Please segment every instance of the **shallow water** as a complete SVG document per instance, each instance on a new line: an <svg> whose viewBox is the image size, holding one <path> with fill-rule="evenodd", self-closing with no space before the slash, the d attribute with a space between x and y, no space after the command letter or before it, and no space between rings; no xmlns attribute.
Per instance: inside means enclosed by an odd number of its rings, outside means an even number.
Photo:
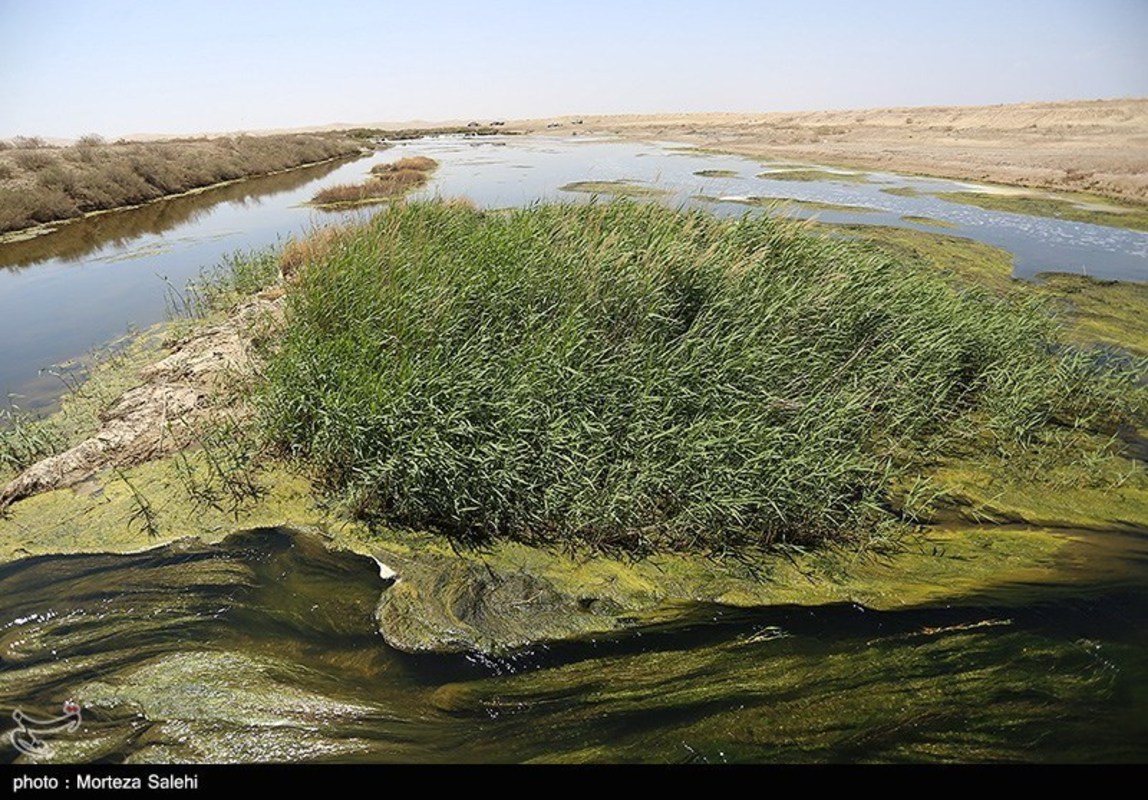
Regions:
<svg viewBox="0 0 1148 800"><path fill-rule="evenodd" d="M318 166L75 222L35 240L0 245L0 395L27 409L49 409L66 388L57 368L111 343L132 328L143 328L166 318L174 293L230 252L266 247L342 215L318 211L303 204L321 187L363 180L373 164L409 155L429 155L442 163L429 185L415 197L466 195L485 208L524 205L540 200L587 200L589 195L560 191L569 182L628 180L665 192L661 201L677 205L701 205L723 215L740 215L752 210L740 202L703 202L696 197L782 197L872 208L872 213L821 211L790 207L786 213L834 222L898 225L974 238L1014 252L1017 275L1026 277L1048 270L1083 272L1096 277L1148 281L1148 233L984 210L927 196L899 197L880 190L908 186L921 192L952 191L966 184L868 172L867 182L789 181L755 177L760 173L792 166L760 163L746 158L698 153L663 143L639 143L590 138L456 137L413 141L362 159ZM909 214L950 222L957 227L942 229L901 220ZM737 177L705 178L693 173L721 169L734 171Z"/></svg>
<svg viewBox="0 0 1148 800"><path fill-rule="evenodd" d="M81 702L81 730L48 738L57 761L263 761L306 760L434 762L571 761L697 762L946 761L1145 761L1148 753L1148 548L1144 537L1094 534L1107 548L1121 551L1123 569L1102 582L1076 587L1006 586L966 605L873 612L851 605L736 612L702 605L687 609L678 623L533 650L503 660L406 656L387 647L372 626L373 608L385 585L371 559L327 551L319 538L280 530L237 533L218 546L177 544L139 555L44 557L0 567L0 720L18 708L33 716L51 717L68 698ZM0 762L18 755L2 741Z"/></svg>

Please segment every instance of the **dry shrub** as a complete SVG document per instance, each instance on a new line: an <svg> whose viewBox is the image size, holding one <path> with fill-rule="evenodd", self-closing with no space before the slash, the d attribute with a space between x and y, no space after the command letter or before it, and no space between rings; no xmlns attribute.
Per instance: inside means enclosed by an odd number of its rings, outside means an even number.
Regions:
<svg viewBox="0 0 1148 800"><path fill-rule="evenodd" d="M396 195L423 185L427 182L428 178L426 172L404 169L383 175L377 177L366 186L374 188L375 194Z"/></svg>
<svg viewBox="0 0 1148 800"><path fill-rule="evenodd" d="M73 198L76 186L77 173L61 164L55 164L37 172L36 177L37 183L46 188L61 191Z"/></svg>
<svg viewBox="0 0 1148 800"><path fill-rule="evenodd" d="M61 219L83 212L140 204L145 202L226 181L266 174L361 152L359 144L349 137L311 134L257 137L247 136L143 143L119 141L108 144L92 133L69 148L50 148L36 138L17 137L7 149L0 178L34 186L19 198L5 197L0 204L0 232L28 227L38 221Z"/></svg>
<svg viewBox="0 0 1148 800"><path fill-rule="evenodd" d="M80 212L73 200L61 189L36 185L15 190L0 190L0 230L13 230L30 227L34 225L77 216Z"/></svg>
<svg viewBox="0 0 1148 800"><path fill-rule="evenodd" d="M354 203L372 200L382 200L397 197L408 191L424 184L427 180L425 173L408 170L392 173L382 177L376 177L362 184L340 184L319 191L312 197L312 202L322 205Z"/></svg>
<svg viewBox="0 0 1148 800"><path fill-rule="evenodd" d="M312 201L319 204L357 202L369 197L366 184L359 185L339 184L319 191L313 196Z"/></svg>
<svg viewBox="0 0 1148 800"><path fill-rule="evenodd" d="M421 156L407 157L391 163L377 165L371 169L372 174L382 175L409 170L421 172L430 172L438 167L438 162L428 157Z"/></svg>
<svg viewBox="0 0 1148 800"><path fill-rule="evenodd" d="M51 152L44 149L22 149L13 154L13 159L17 166L24 170L31 171L38 171L58 164L58 158Z"/></svg>

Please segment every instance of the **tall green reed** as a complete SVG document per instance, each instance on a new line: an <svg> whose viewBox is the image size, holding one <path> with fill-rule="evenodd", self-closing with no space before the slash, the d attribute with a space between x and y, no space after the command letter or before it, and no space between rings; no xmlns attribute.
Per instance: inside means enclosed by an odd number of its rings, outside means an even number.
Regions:
<svg viewBox="0 0 1148 800"><path fill-rule="evenodd" d="M481 212L448 203L411 203L390 207L301 271L289 297L289 325L258 399L267 438L284 452L306 459L328 488L342 493L359 515L471 538L507 536L529 541L568 541L634 550L814 543L866 535L897 517L888 492L938 455L964 449L1015 447L1049 425L1108 426L1145 409L1144 392L1135 386L1137 369L1058 346L1056 321L1045 304L1001 299L975 289L956 289L937 276L847 242L818 237L792 222L763 216L729 220L647 204L540 205L510 212Z"/></svg>

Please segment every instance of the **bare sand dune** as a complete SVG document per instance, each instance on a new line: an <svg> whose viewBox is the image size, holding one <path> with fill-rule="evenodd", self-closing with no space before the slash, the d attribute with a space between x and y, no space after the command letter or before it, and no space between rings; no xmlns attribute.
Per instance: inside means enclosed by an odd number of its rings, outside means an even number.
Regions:
<svg viewBox="0 0 1148 800"><path fill-rule="evenodd" d="M680 141L738 154L824 163L1031 187L1090 192L1148 203L1148 98L1135 99L1033 103L980 107L932 107L786 113L741 114L723 113L568 117L508 122L510 128L532 132L616 134L626 137Z"/></svg>

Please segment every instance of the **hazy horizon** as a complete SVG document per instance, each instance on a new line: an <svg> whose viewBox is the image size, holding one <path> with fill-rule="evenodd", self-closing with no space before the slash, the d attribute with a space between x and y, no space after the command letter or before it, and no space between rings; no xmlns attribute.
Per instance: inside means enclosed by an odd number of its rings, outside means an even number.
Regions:
<svg viewBox="0 0 1148 800"><path fill-rule="evenodd" d="M480 6L449 0L414 5L356 0L225 3L215 0L145 3L128 0L8 0L0 5L0 137L24 134L68 139L93 132L109 136L260 130L390 121L548 117L564 115L799 111L1148 97L1148 4L1136 0L1020 0L1016 2L883 0L861 4L830 0L814 3L662 2L653 14L647 4L586 0L541 8L521 0L496 0Z"/></svg>

